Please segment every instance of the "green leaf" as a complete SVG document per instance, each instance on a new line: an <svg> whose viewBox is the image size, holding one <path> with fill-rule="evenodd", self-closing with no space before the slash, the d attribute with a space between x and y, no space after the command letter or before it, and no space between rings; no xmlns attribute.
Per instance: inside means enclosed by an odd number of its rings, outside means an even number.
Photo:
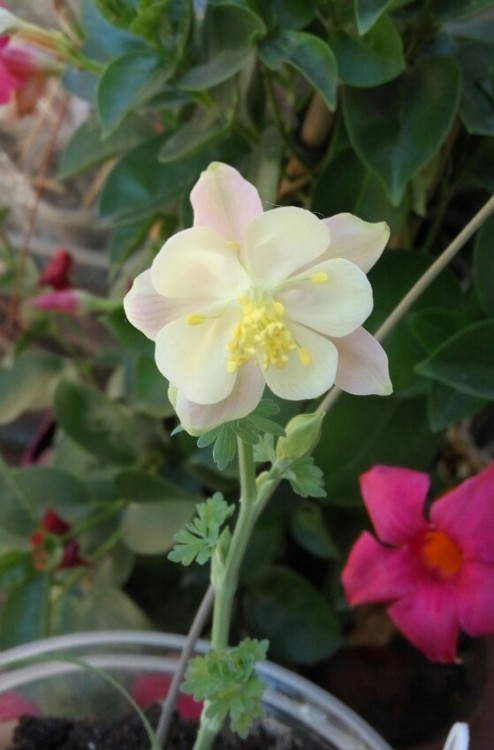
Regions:
<svg viewBox="0 0 494 750"><path fill-rule="evenodd" d="M448 135L458 108L461 88L461 81L458 65L453 59L445 57L423 58L413 70L404 73L389 83L369 89L346 88L344 99L344 117L351 141L360 158L384 183L393 205L398 205L402 199L408 183L436 154Z"/></svg>
<svg viewBox="0 0 494 750"><path fill-rule="evenodd" d="M435 0L434 7L434 15L442 22L466 16L477 12L485 8L489 8L494 4L493 0Z"/></svg>
<svg viewBox="0 0 494 750"><path fill-rule="evenodd" d="M289 516L290 528L292 534L294 538L301 547L316 557L322 559L337 559L339 556L339 551L332 538L321 510L315 503L308 502L302 504L294 513Z"/></svg>
<svg viewBox="0 0 494 750"><path fill-rule="evenodd" d="M290 462L286 470L283 471L282 476L288 480L294 492L304 498L311 497L326 497L326 492L324 485L324 475L320 468L314 464L314 459L310 456L306 456Z"/></svg>
<svg viewBox="0 0 494 750"><path fill-rule="evenodd" d="M54 407L57 420L62 429L74 440L89 452L110 463L126 465L136 463L139 457L139 443L136 439L136 423L123 406L112 401L97 389L79 382L62 380L56 389L54 399Z"/></svg>
<svg viewBox="0 0 494 750"><path fill-rule="evenodd" d="M472 134L494 136L494 53L494 35L489 44L484 44L477 42L466 43L461 45L458 56L462 69L464 82L463 87L463 94L460 109L460 116L468 132Z"/></svg>
<svg viewBox="0 0 494 750"><path fill-rule="evenodd" d="M73 522L85 515L90 511L91 496L87 485L77 477L67 471L46 466L36 466L12 470L12 476L20 490L25 496L34 513L40 518L45 509L52 508L69 522Z"/></svg>
<svg viewBox="0 0 494 750"><path fill-rule="evenodd" d="M242 738L246 737L254 719L263 715L262 698L265 686L260 680L255 670L256 663L265 659L268 646L267 640L260 641L246 638L237 647L226 650L211 649L205 655L193 658L189 663L185 676L185 681L181 688L182 692L194 694L195 700L208 700L206 715L220 723L229 715L232 730L239 734Z"/></svg>
<svg viewBox="0 0 494 750"><path fill-rule="evenodd" d="M289 64L301 73L315 89L317 89L330 109L334 109L336 105L336 90L338 78L337 65L334 55L329 45L320 38L306 32L282 30L277 36L263 43L260 48L261 59L270 68L275 68L282 63Z"/></svg>
<svg viewBox="0 0 494 750"><path fill-rule="evenodd" d="M256 635L268 638L270 643L270 655L276 660L301 664L310 664L330 656L340 644L340 637L338 624L327 598L298 573L280 566L272 568L249 586L243 600L243 612L250 631Z"/></svg>
<svg viewBox="0 0 494 750"><path fill-rule="evenodd" d="M109 61L133 50L141 50L145 49L143 40L125 29L119 29L107 21L92 0L83 0L79 3L80 21L86 37L81 51L90 59L101 61ZM101 0L100 10L102 4L105 0Z"/></svg>
<svg viewBox="0 0 494 750"><path fill-rule="evenodd" d="M428 427L425 398L369 397L356 398L343 393L331 410L331 419L326 419L323 425L323 435L314 455L319 466L324 470L328 495L327 502L336 506L360 506L362 502L358 480L360 474L376 463L409 467L417 470L428 471L435 455L441 444L441 436L432 433ZM406 424L406 435L403 431Z"/></svg>
<svg viewBox="0 0 494 750"><path fill-rule="evenodd" d="M116 273L124 262L130 257L135 250L139 249L148 237L149 233L154 221L155 216L148 216L144 218L115 228L112 234L109 250L109 256L112 274Z"/></svg>
<svg viewBox="0 0 494 750"><path fill-rule="evenodd" d="M487 402L484 400L461 392L437 381L431 381L428 392L427 397L429 423L433 431L443 430L454 423L471 416L481 409Z"/></svg>
<svg viewBox="0 0 494 750"><path fill-rule="evenodd" d="M158 369L154 357L142 356L137 359L135 370L135 397L136 403L143 411L151 416L158 417L170 417L175 413L171 404L168 398L168 383L161 373Z"/></svg>
<svg viewBox="0 0 494 750"><path fill-rule="evenodd" d="M135 553L147 555L161 554L167 551L173 546L175 534L192 518L195 508L194 503L189 500L179 499L167 499L160 502L132 502L128 504L123 513L121 525L122 541Z"/></svg>
<svg viewBox="0 0 494 750"><path fill-rule="evenodd" d="M494 339L494 320L488 320L469 325L453 336L440 347L428 358L419 364L416 369L420 374L438 381L462 392L481 399L494 400L494 347L492 343Z"/></svg>
<svg viewBox="0 0 494 750"><path fill-rule="evenodd" d="M308 0L270 0L270 2L259 2L259 11L268 26L273 27L278 27L282 29L300 29L308 25L313 19L315 15L315 9L312 2L308 2Z"/></svg>
<svg viewBox="0 0 494 750"><path fill-rule="evenodd" d="M0 620L0 648L5 649L12 648L21 644L35 641L48 635L48 620L47 616L50 590L50 579L47 573L36 573L25 582L13 590L3 604Z"/></svg>
<svg viewBox="0 0 494 750"><path fill-rule="evenodd" d="M355 14L358 30L361 35L365 34L378 20L387 9L387 8L393 4L394 0L356 0L355 4Z"/></svg>
<svg viewBox="0 0 494 750"><path fill-rule="evenodd" d="M197 109L192 118L182 125L163 145L158 157L161 162L171 162L181 159L194 153L222 137L230 127L233 111L229 112L214 110Z"/></svg>
<svg viewBox="0 0 494 750"><path fill-rule="evenodd" d="M474 248L473 267L473 272L475 289L481 305L487 315L494 318L494 216L491 216L483 225L477 235Z"/></svg>
<svg viewBox="0 0 494 750"><path fill-rule="evenodd" d="M191 188L201 171L206 168L211 161L220 160L229 162L238 150L239 141L233 139L221 144L221 148L208 148L175 162L163 164L159 163L159 154L167 137L157 136L144 142L124 156L116 165L108 177L101 194L99 211L102 218L117 222L134 221L162 209L171 201L182 197L183 193Z"/></svg>
<svg viewBox="0 0 494 750"><path fill-rule="evenodd" d="M131 52L112 61L103 74L97 90L97 101L98 113L104 136L112 133L133 110L137 109L146 102L161 89L173 72L173 66L164 64L162 59L148 50L147 52Z"/></svg>
<svg viewBox="0 0 494 750"><path fill-rule="evenodd" d="M206 563L213 555L219 543L225 522L234 513L234 506L226 504L221 493L215 493L212 497L197 506L197 517L177 533L174 538L176 543L169 555L168 559L186 566L195 561L200 565Z"/></svg>
<svg viewBox="0 0 494 750"><path fill-rule="evenodd" d="M409 329L425 351L431 352L438 348L446 340L460 330L469 323L468 317L462 311L437 308L428 309L430 308L407 315L407 322Z"/></svg>
<svg viewBox="0 0 494 750"><path fill-rule="evenodd" d="M36 524L37 518L29 504L28 499L15 480L14 473L0 457L0 529L5 533L22 536L27 536L33 531Z"/></svg>
<svg viewBox="0 0 494 750"><path fill-rule="evenodd" d="M389 224L392 234L398 234L409 215L410 206L407 195L397 207L391 204L382 183L362 162L351 148L346 148L336 155L316 177L312 202L312 211L323 216L330 216L343 212L350 212L367 221L375 221L377 217Z"/></svg>
<svg viewBox="0 0 494 750"><path fill-rule="evenodd" d="M235 457L237 452L236 439L238 437L248 444L254 445L258 443L263 432L280 436L285 434L282 426L269 418L279 412L279 407L269 399L263 399L251 414L244 418L226 423L207 432L200 436L197 442L199 448L206 447L213 444L213 458L219 470L223 471Z"/></svg>
<svg viewBox="0 0 494 750"><path fill-rule="evenodd" d="M442 309L461 310L462 297L457 278L447 269L421 295L408 314L385 338L384 345L389 358L391 379L395 394L412 396L427 392L427 382L417 374L415 366L424 359L424 349L410 329L408 319L419 310ZM432 259L411 252L401 251L397 253L390 252L385 254L371 271L369 275L373 288L375 301L374 309L366 324L370 331L375 331L405 294L430 266Z"/></svg>
<svg viewBox="0 0 494 750"><path fill-rule="evenodd" d="M73 134L68 144L62 152L58 175L58 179L66 179L85 171L135 146L151 135L152 131L150 124L146 120L130 114L108 137L103 140L100 125L95 118L90 118L81 125Z"/></svg>
<svg viewBox="0 0 494 750"><path fill-rule="evenodd" d="M61 358L51 353L40 350L28 350L22 352L11 365L0 369L0 425L10 423L26 411L34 409L38 410L50 406L53 389L62 372L64 364Z"/></svg>
<svg viewBox="0 0 494 750"><path fill-rule="evenodd" d="M359 87L366 87L375 86L389 81L397 76L405 67L401 37L391 19L386 16L380 19L364 37L353 36L343 30L337 30L330 35L330 42L336 58L339 74L342 80L349 85Z"/></svg>
<svg viewBox="0 0 494 750"><path fill-rule="evenodd" d="M184 490L182 487L161 476L152 474L141 470L121 471L115 478L115 483L118 491L121 497L136 504L145 503L161 502L171 500L193 500L197 498Z"/></svg>
<svg viewBox="0 0 494 750"><path fill-rule="evenodd" d="M203 31L205 50L205 62L187 71L177 82L177 86L183 90L196 91L208 89L227 80L240 71L254 52L257 39L266 33L266 28L261 18L254 13L249 7L230 3L215 5L207 5Z"/></svg>
<svg viewBox="0 0 494 750"><path fill-rule="evenodd" d="M33 568L32 557L32 549L26 551L14 550L0 553L0 589L4 592L13 587L17 587L23 583L32 573Z"/></svg>

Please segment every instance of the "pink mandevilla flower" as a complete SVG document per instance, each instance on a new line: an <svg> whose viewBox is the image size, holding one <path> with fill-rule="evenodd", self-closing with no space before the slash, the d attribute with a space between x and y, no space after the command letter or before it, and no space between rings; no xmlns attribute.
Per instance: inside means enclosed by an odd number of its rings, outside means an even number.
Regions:
<svg viewBox="0 0 494 750"><path fill-rule="evenodd" d="M168 238L149 269L138 276L123 303L130 322L155 342L156 365L171 384L175 408L185 430L197 433L248 414L258 405L266 385L281 398L295 400L318 398L335 384L353 394L387 394L391 391L386 354L374 338L361 327L373 308L372 291L365 274L381 255L390 233L386 223L369 224L347 213L321 220L305 208L281 207L264 212L259 192L233 168L223 163L213 163L202 174L191 194L195 225Z"/></svg>
<svg viewBox="0 0 494 750"><path fill-rule="evenodd" d="M352 548L342 578L347 597L351 605L376 602L389 603L388 613L401 632L430 659L445 662L453 661L456 657L457 641L460 629L472 636L494 635L494 462L478 475L468 479L433 502L427 515L424 508L430 480L426 474L404 468L376 466L361 476L361 492L379 539L365 531Z"/></svg>

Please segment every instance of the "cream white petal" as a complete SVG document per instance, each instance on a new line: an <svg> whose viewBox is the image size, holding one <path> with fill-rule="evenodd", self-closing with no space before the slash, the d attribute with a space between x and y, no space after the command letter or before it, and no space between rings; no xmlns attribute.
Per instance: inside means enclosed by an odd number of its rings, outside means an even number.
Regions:
<svg viewBox="0 0 494 750"><path fill-rule="evenodd" d="M290 329L299 347L303 348L309 355L311 360L310 364L303 364L297 351L290 352L288 364L284 368L269 367L264 373L268 385L273 392L280 397L289 400L297 400L317 398L326 392L334 383L337 367L338 354L336 346L327 338L298 324L291 324Z"/></svg>
<svg viewBox="0 0 494 750"><path fill-rule="evenodd" d="M158 368L170 382L176 384L186 398L199 404L213 404L226 398L232 393L237 375L227 372L227 345L231 338L233 328L239 317L239 310L231 308L224 311L222 315L209 319L198 325L189 325L184 318L180 318L161 329L157 336L155 356Z"/></svg>
<svg viewBox="0 0 494 750"><path fill-rule="evenodd" d="M246 231L246 243L244 249L244 259L249 274L254 284L264 289L271 289L303 267L319 258L329 245L329 232L324 222L307 210L295 207L281 207L269 211L252 220Z"/></svg>
<svg viewBox="0 0 494 750"><path fill-rule="evenodd" d="M324 259L335 258L346 258L360 267L366 274L380 257L389 238L390 232L388 225L384 222L374 223L364 221L349 213L342 213L324 220L331 234L331 242L325 254Z"/></svg>
<svg viewBox="0 0 494 750"><path fill-rule="evenodd" d="M151 276L149 268L136 277L131 288L124 298L123 303L126 315L131 324L154 341L160 329L169 322L174 319L179 311L173 303L157 293L151 281Z"/></svg>
<svg viewBox="0 0 494 750"><path fill-rule="evenodd" d="M335 340L334 342L338 350L338 366L336 374L335 384L344 391L356 395L389 395L392 391L392 386L390 381L387 356L383 348L374 337L363 328L359 328L349 335Z"/></svg>
<svg viewBox="0 0 494 750"><path fill-rule="evenodd" d="M214 161L202 174L192 190L190 198L194 211L194 226L205 226L213 228L227 240L243 244L245 229L252 219L263 212L261 200L255 187L241 176L238 171L229 165Z"/></svg>
<svg viewBox="0 0 494 750"><path fill-rule="evenodd" d="M246 273L238 258L238 250L226 242L214 229L196 227L181 231L169 238L154 259L151 269L151 276L153 285L157 291L165 296L173 298L192 298L197 300L199 304L206 304L213 300L223 300L238 296L248 283Z"/></svg>
<svg viewBox="0 0 494 750"><path fill-rule="evenodd" d="M245 417L253 411L261 399L265 385L264 378L255 361L251 361L239 369L233 390L226 399L210 405L201 405L190 401L179 391L176 398L175 409L184 429L191 434L200 434L227 422Z"/></svg>
<svg viewBox="0 0 494 750"><path fill-rule="evenodd" d="M327 335L335 337L345 336L361 326L370 313L373 305L372 288L365 274L354 264L344 259L336 258L311 267L302 275L293 278L275 297L284 305L287 318L295 321ZM313 274L327 276L327 280L317 283L311 280Z"/></svg>

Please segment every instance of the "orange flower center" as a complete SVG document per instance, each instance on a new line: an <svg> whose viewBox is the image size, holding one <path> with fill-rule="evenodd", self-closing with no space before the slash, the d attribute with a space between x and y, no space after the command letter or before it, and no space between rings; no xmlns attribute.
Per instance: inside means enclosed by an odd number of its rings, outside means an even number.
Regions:
<svg viewBox="0 0 494 750"><path fill-rule="evenodd" d="M441 531L432 530L427 532L424 536L421 548L421 555L422 559L427 566L437 571L443 579L455 575L461 567L463 560L462 552L458 546L448 535Z"/></svg>

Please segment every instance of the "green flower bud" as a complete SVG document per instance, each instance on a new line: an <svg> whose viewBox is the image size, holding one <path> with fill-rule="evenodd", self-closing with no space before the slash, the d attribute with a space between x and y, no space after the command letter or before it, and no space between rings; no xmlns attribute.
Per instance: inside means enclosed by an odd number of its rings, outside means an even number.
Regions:
<svg viewBox="0 0 494 750"><path fill-rule="evenodd" d="M276 447L276 452L277 458L281 460L301 458L310 454L316 446L320 438L324 413L318 412L306 414L300 414L291 419L286 428L286 435L278 439Z"/></svg>

